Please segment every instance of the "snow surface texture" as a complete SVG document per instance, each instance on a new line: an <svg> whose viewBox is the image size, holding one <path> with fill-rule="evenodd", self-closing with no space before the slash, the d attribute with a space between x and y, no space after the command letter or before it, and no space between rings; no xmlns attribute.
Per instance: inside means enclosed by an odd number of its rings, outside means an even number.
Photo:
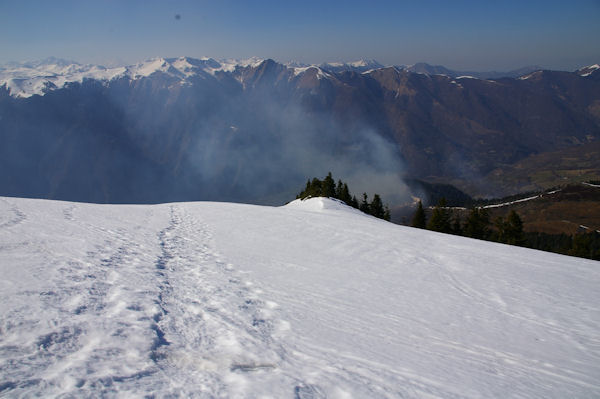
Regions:
<svg viewBox="0 0 600 399"><path fill-rule="evenodd" d="M148 206L84 204L0 197L0 396L160 397L387 398L575 398L600 397L600 266L597 262L397 226L362 214L330 199L312 199L277 208L223 203L178 203Z"/></svg>

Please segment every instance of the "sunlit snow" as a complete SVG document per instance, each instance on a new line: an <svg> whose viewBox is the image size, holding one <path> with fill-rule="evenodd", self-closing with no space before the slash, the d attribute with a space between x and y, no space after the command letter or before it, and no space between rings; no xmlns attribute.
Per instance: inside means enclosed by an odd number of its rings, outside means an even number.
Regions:
<svg viewBox="0 0 600 399"><path fill-rule="evenodd" d="M210 58L195 59L186 57L172 58L165 58L157 57L130 66L110 68L94 65L85 65L64 63L59 60L51 59L47 62L31 64L18 64L0 67L0 86L6 85L12 95L18 97L30 97L34 95L44 95L46 90L64 87L68 82L82 82L86 79L92 79L102 81L108 81L119 78L139 79L159 72L180 80L184 82L191 77L213 75L219 71L233 72L238 67L256 66L265 60L254 58L243 60L230 60L220 62Z"/></svg>
<svg viewBox="0 0 600 399"><path fill-rule="evenodd" d="M0 197L0 393L4 396L127 397L416 398L576 398L600 396L600 262L586 260L397 226L363 214L327 198L295 201L281 208L222 203L178 203L158 205L100 205Z"/></svg>

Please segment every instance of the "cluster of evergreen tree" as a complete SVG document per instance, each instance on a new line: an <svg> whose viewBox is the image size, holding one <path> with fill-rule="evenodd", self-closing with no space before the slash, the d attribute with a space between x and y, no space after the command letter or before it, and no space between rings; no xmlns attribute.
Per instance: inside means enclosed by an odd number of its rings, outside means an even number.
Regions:
<svg viewBox="0 0 600 399"><path fill-rule="evenodd" d="M506 218L498 217L494 222L495 229L491 229L492 225L489 214L486 209L477 207L471 209L465 221L463 223L458 214L454 215L451 208L447 206L443 197L434 208L428 221L426 221L426 214L421 202L419 202L411 223L412 227L424 228L434 231L450 234L460 235L472 238L495 241L513 245L525 246L527 242L525 238L522 220L513 209Z"/></svg>
<svg viewBox="0 0 600 399"><path fill-rule="evenodd" d="M458 214L454 215L451 208L446 205L446 201L442 198L432 211L429 220L420 200L413 216L411 224L414 227L479 239L493 241L536 249L592 259L600 260L600 232L581 233L570 236L565 234L527 233L523 232L523 223L518 213L513 210L505 217L497 217L492 224L487 209L475 207L470 210L466 219L463 223Z"/></svg>
<svg viewBox="0 0 600 399"><path fill-rule="evenodd" d="M600 260L600 233L595 231L586 233L577 233L573 235L561 234L550 234L538 232L526 232L524 235L525 247L574 256L596 260Z"/></svg>
<svg viewBox="0 0 600 399"><path fill-rule="evenodd" d="M373 200L369 202L367 193L363 193L363 197L360 203L355 196L351 195L347 183L338 180L337 185L330 171L327 176L322 180L317 178L309 179L306 184L305 189L297 195L296 199L303 199L313 197L328 197L337 199L342 201L348 205L360 210L365 213L389 221L391 217L390 211L388 206L383 204L381 197L377 194L373 194Z"/></svg>

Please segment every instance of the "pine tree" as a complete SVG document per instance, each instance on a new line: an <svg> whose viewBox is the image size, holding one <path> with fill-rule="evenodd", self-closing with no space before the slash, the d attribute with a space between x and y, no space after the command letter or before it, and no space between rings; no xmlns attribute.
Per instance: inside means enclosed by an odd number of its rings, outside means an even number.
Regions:
<svg viewBox="0 0 600 399"><path fill-rule="evenodd" d="M451 233L452 229L450 219L450 212L448 211L445 198L442 197L434 209L430 220L427 226L428 229L431 230L444 233Z"/></svg>
<svg viewBox="0 0 600 399"><path fill-rule="evenodd" d="M507 233L508 239L507 243L513 245L525 245L525 239L523 229L523 223L516 211L512 210L509 214L507 220Z"/></svg>
<svg viewBox="0 0 600 399"><path fill-rule="evenodd" d="M310 179L308 179L304 190L296 196L296 199L302 199L306 198L307 195L310 190L311 184Z"/></svg>
<svg viewBox="0 0 600 399"><path fill-rule="evenodd" d="M384 214L383 219L387 221L390 221L391 219L391 213L389 208L387 204L386 204L384 208Z"/></svg>
<svg viewBox="0 0 600 399"><path fill-rule="evenodd" d="M464 230L464 235L468 237L479 239L485 239L489 237L489 226L490 222L488 213L485 209L481 208L473 208L470 212L465 223Z"/></svg>
<svg viewBox="0 0 600 399"><path fill-rule="evenodd" d="M344 183L342 187L340 197L339 199L343 201L348 205L350 206L354 206L352 200L348 187L346 183Z"/></svg>
<svg viewBox="0 0 600 399"><path fill-rule="evenodd" d="M342 194L343 188L343 184L341 180L339 179L336 186L335 191L335 198L343 201L342 197L343 193Z"/></svg>
<svg viewBox="0 0 600 399"><path fill-rule="evenodd" d="M314 197L318 197L322 196L322 182L317 178L313 178L309 192L309 196Z"/></svg>
<svg viewBox="0 0 600 399"><path fill-rule="evenodd" d="M456 215L452 224L451 230L452 234L457 235L462 235L463 233L462 226L461 228L461 223L459 215Z"/></svg>
<svg viewBox="0 0 600 399"><path fill-rule="evenodd" d="M369 206L370 214L375 217L383 219L385 212L380 196L378 194L374 194L373 200L372 201Z"/></svg>
<svg viewBox="0 0 600 399"><path fill-rule="evenodd" d="M498 230L498 234L497 241L511 245L517 245L522 246L526 242L523 230L523 224L521 219L517 213L513 209L506 219L500 217L496 219L496 226Z"/></svg>
<svg viewBox="0 0 600 399"><path fill-rule="evenodd" d="M583 257L595 260L600 260L600 234L597 232L592 232L588 233L581 233L575 234L572 238L572 248L568 252L569 255Z"/></svg>
<svg viewBox="0 0 600 399"><path fill-rule="evenodd" d="M328 174L322 182L321 196L326 197L330 197L335 198L336 195L335 182L332 176L331 172L328 173Z"/></svg>
<svg viewBox="0 0 600 399"><path fill-rule="evenodd" d="M370 214L369 204L368 201L368 197L366 193L363 193L363 199L359 207L359 209L363 212L367 214Z"/></svg>
<svg viewBox="0 0 600 399"><path fill-rule="evenodd" d="M414 227L424 229L426 228L426 216L421 201L419 201L417 205L417 208L414 214L411 222L411 226Z"/></svg>
<svg viewBox="0 0 600 399"><path fill-rule="evenodd" d="M352 196L352 199L350 205L354 208L359 209L359 204L357 199L356 196Z"/></svg>

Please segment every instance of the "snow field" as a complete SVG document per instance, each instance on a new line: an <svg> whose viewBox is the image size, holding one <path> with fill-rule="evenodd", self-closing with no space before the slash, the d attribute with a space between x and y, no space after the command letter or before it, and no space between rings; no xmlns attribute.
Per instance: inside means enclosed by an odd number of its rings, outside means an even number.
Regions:
<svg viewBox="0 0 600 399"><path fill-rule="evenodd" d="M223 203L185 203L148 206L101 205L9 198L0 199L0 396L71 396L166 397L381 398L597 397L600 393L600 270L597 262L397 226L359 213L333 200L317 198L277 208Z"/></svg>

